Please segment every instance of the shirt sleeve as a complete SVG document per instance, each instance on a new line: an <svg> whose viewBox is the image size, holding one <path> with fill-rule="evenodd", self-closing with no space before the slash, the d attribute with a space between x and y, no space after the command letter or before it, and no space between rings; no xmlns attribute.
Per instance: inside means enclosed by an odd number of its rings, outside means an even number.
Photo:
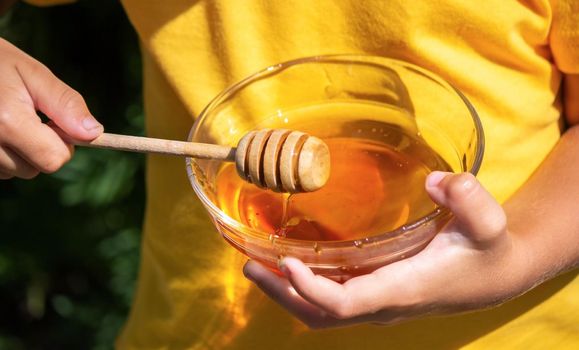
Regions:
<svg viewBox="0 0 579 350"><path fill-rule="evenodd" d="M556 65L563 73L570 74L579 74L579 0L553 0L553 16L550 37L550 43L554 61Z"/></svg>

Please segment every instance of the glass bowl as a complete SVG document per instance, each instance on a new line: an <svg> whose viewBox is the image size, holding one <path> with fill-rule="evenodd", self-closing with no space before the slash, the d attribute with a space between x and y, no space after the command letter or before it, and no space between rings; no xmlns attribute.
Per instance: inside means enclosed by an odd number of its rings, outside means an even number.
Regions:
<svg viewBox="0 0 579 350"><path fill-rule="evenodd" d="M213 99L197 119L189 134L188 141L235 146L241 137L251 130L266 128L283 128L291 125L295 112L314 108L316 113L308 115L309 121L326 123L327 127L304 131L324 139L330 138L336 133L348 130L346 136L367 138L401 147L402 139L382 131L381 125L413 135L429 146L443 160L448 171L478 173L483 156L484 140L482 126L474 108L460 91L434 74L414 65L389 58L359 55L335 55L303 58L278 64L259 71L225 90ZM285 255L299 258L316 273L337 280L346 280L354 276L371 272L379 267L415 254L425 247L452 215L446 208L435 207L417 218L403 222L387 231L353 239L323 241L286 238L271 230L256 229L227 214L217 198L216 181L221 165L218 161L187 158L186 163L188 175L193 188L209 213L217 229L227 242L250 258L258 261L276 271L279 259ZM362 137L356 125L368 128ZM329 114L342 116L337 119L324 119ZM308 123L302 121L302 125L307 129ZM420 184L420 191L424 191L424 184Z"/></svg>

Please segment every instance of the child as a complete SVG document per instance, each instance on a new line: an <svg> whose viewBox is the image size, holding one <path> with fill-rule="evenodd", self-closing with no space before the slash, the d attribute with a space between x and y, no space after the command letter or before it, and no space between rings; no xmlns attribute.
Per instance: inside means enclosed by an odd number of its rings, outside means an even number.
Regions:
<svg viewBox="0 0 579 350"><path fill-rule="evenodd" d="M148 158L148 200L139 284L129 321L118 342L118 348L338 349L433 348L579 348L579 282L574 273L562 274L579 264L579 220L574 205L579 193L574 174L579 171L579 130L572 126L579 121L579 4L574 0L545 1L538 0L466 2L446 1L196 1L164 1L124 0L126 10L139 35L143 47L147 125L149 136L183 139L203 107L222 89L259 69L289 59L323 54L358 53L397 57L433 71L465 92L479 112L485 129L487 149L479 180L465 174L432 173L425 186L434 201L451 209L456 216L422 253L341 285L313 275L302 263L289 257L281 261L286 278L276 277L255 262L248 262L243 272L274 300L313 329L362 324L356 327L311 332L240 277L243 258L220 239L191 191L180 160L160 157ZM39 171L52 172L71 157L68 139L91 140L103 129L90 115L80 96L55 78L47 69L3 40L0 44L0 171L3 177L32 177ZM33 113L38 108L53 120L52 129L39 123ZM559 119L563 114L568 127L560 138ZM392 327L377 327L370 323L388 324Z"/></svg>

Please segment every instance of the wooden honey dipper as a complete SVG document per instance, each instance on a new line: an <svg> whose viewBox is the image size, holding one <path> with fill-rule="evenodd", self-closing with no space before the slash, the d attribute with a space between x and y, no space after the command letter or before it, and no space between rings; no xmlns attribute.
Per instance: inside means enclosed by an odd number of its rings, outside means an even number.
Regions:
<svg viewBox="0 0 579 350"><path fill-rule="evenodd" d="M323 141L316 137L310 136L302 132L283 129L264 129L256 131L252 131L243 136L235 148L226 146L142 137L104 133L93 141L86 143L76 143L79 145L100 148L146 153L177 155L203 159L210 159L235 162L237 171L241 178L260 187L270 189L277 192L287 192L291 193L315 191L323 186L328 180L330 171L330 162L329 149Z"/></svg>

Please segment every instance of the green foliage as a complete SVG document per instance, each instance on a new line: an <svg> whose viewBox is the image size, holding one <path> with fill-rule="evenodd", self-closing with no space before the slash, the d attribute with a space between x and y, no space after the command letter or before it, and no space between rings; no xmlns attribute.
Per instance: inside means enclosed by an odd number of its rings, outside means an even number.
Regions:
<svg viewBox="0 0 579 350"><path fill-rule="evenodd" d="M143 218L144 190L144 157L134 154L76 147L75 157L62 169L53 175L41 175L33 180L0 181L0 349L110 349L128 313L138 268L140 229ZM84 96L93 114L104 124L107 131L136 135L143 133L140 59L137 40L118 2L114 0L87 0L70 5L42 9L19 3L10 13L0 17L0 36L9 40L49 67L54 73Z"/></svg>

